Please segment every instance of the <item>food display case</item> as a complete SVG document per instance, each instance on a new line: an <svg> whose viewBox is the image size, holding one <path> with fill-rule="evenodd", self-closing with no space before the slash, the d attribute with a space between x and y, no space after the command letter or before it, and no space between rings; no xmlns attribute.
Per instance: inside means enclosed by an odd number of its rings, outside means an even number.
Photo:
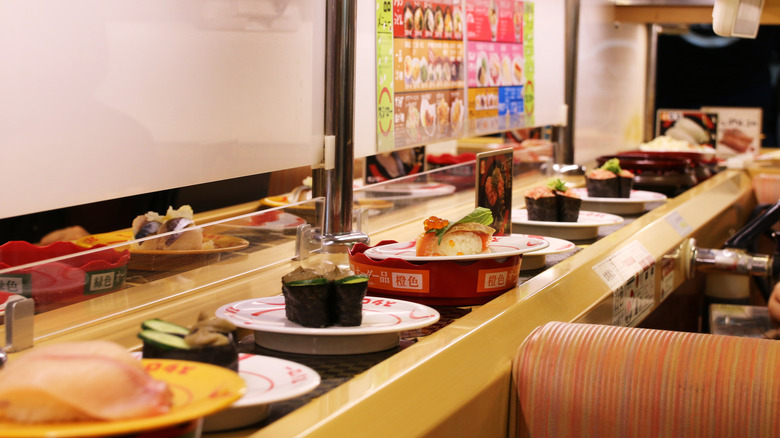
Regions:
<svg viewBox="0 0 780 438"><path fill-rule="evenodd" d="M315 49L325 39L350 37L328 33L350 20L350 1L327 3L345 16L329 16L324 1L311 8L306 1L236 3L207 0L194 5L177 2L65 10L89 24L101 23L110 47L119 48L108 72L129 68L98 86L100 102L146 118L156 141L148 157L181 158L202 173L183 166L162 177L156 164L138 185L124 177L88 191L93 200L302 165L313 167L314 187L208 211L195 211L182 229L163 226L176 215L160 212L160 233L128 218L125 228L69 241L69 251L0 263L3 287L36 300L35 316L18 320L10 311L0 331L12 348L29 327L33 349L67 342L102 339L140 353L143 323L156 319L190 327L201 312L230 320L237 325L239 374L247 384L249 395L218 412L204 412L204 436L249 437L296 436L510 436L520 427L512 381L512 362L519 345L537 327L553 320L695 331L701 310L701 278L691 269L690 242L717 249L745 222L756 203L752 177L768 169L724 169L668 195L585 204L594 211L583 235L558 224L527 233L513 211L512 232L530 247L543 240L540 250L515 247L509 268L485 266L506 254L497 253L474 264L485 291L457 281L436 289L436 299L417 299L429 292L403 293L375 286L362 301L366 324L307 328L285 321L282 278L298 268L349 268L408 289L421 272L396 266L383 279L379 265L368 265L349 251L388 242L415 243L428 216L457 219L474 210L480 170L474 159L441 164L424 172L371 186L351 178L353 159L382 152L381 144L408 148L428 141L454 141L453 107L465 106L464 132L477 135L537 124L560 124L564 112L563 59L554 49L563 44L564 2L464 1L440 2L442 30L458 5L486 19L471 43L476 53L462 75L415 80L414 59L435 59L444 70L444 55L464 50L445 29L437 39L437 11L432 7L430 44L421 46L415 38L416 10L437 2L379 2L355 7L356 38L355 80L336 81L356 94L346 105L320 79L334 76L334 63ZM412 111L422 125L410 127L404 117L391 119L404 135L383 140L382 83L375 73L382 63L375 9L386 4L399 7L393 30L402 63L390 81L401 99L434 119ZM510 197L515 210L523 210L525 191L556 175L578 190L585 186L583 175L556 173L549 156L542 164L536 154L515 155ZM186 47L190 67L203 65L202 75L182 74L194 82L167 89L168 73L155 71L127 83L139 89L119 87L141 66L132 61L157 41L166 49L149 65L161 67L177 64L163 55ZM83 202L84 182L64 171L62 185L80 194L59 199L35 186L29 204L21 205L7 216ZM509 73L517 55L538 54L524 75L503 83L479 69L507 49ZM170 100L170 111L185 110L179 123L134 95L146 82ZM187 102L220 102L226 89L234 111L212 120ZM280 66L268 72L261 61L249 62L242 56L268 44ZM495 4L522 4L536 18L516 21L514 14L492 16ZM520 101L520 86L535 89L523 102L535 105L535 111L491 107ZM226 66L233 86L204 80ZM73 280L65 286L39 281L44 276ZM195 247L173 247L186 236L196 238ZM0 9L0 21L15 22L13 11ZM9 361L23 357L29 350L11 348ZM338 130L350 127L353 121L356 141ZM257 99L280 105L264 105L254 118ZM90 139L85 128L68 140ZM434 123L448 108L449 124ZM299 57L282 49L293 45L302 50ZM467 270L456 262L443 265L445 269ZM542 38L538 28L549 25L549 39ZM13 135L21 136L30 125L20 125ZM292 90L282 98L274 95L279 89ZM260 85L247 78L262 73ZM26 97L20 92L13 95L17 104ZM412 106L398 105L405 117ZM598 155L618 153L621 145ZM55 112L46 121L62 122ZM261 118L262 129L250 129ZM90 434L76 429L61 433Z"/></svg>

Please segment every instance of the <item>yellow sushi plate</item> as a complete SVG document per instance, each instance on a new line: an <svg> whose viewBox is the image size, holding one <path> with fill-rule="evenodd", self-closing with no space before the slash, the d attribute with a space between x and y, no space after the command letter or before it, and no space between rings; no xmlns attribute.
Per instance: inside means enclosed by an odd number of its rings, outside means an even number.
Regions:
<svg viewBox="0 0 780 438"><path fill-rule="evenodd" d="M168 384L173 394L173 404L170 412L158 416L118 421L99 421L27 425L0 420L0 435L10 438L23 437L86 437L122 435L171 427L200 418L228 407L245 394L246 386L242 378L236 373L228 369L209 364L185 361L160 359L143 359L142 363L151 376Z"/></svg>

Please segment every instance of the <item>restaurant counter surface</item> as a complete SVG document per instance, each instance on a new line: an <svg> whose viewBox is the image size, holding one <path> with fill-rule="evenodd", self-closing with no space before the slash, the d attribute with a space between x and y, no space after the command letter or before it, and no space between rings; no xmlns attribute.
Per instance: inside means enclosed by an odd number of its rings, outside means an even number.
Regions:
<svg viewBox="0 0 780 438"><path fill-rule="evenodd" d="M521 273L519 285L482 306L441 308L442 319L433 330L402 334L401 346L392 351L353 356L347 371L342 357L284 357L320 370L324 384L308 396L272 406L270 417L254 427L211 435L229 437L330 436L507 436L516 426L511 366L517 348L533 329L550 321L612 323L612 291L596 274L593 267L628 244L641 245L660 267L665 258L674 262L664 270L664 287L674 290L686 281L681 260L672 258L683 242L694 236L702 247L720 247L737 224L744 223L754 203L748 174L729 169L643 215L631 218L615 228L603 227L597 241L580 243L575 251L547 256L545 268ZM200 274L174 276L169 280L197 285L169 302L155 303L152 297L165 288L165 282L137 288L137 294L117 294L116 299L136 300L147 305L128 306L134 310L123 315L96 320L88 302L72 306L67 313L55 311L36 317L36 344L100 338L116 341L130 348L138 348L138 324L146 318L163 316L172 321L191 321L199 309L213 310L227 303L279 293L280 278L295 267L297 262L262 263L255 257L268 257L263 254L249 254L245 260L211 268L205 281L199 279ZM373 226L372 241L413 239L422 227L417 217L391 227ZM461 204L453 208L451 199L432 206L445 218L469 211L473 198L463 197ZM260 350L250 339L242 339L244 351L281 357L279 353ZM653 309L661 303L661 269L656 269ZM252 275L235 275L236 265L265 267ZM523 187L515 184L515 204L521 206ZM293 252L294 242L282 242L277 250ZM215 274L230 280L213 283L207 281ZM321 367L334 364L335 374L330 374Z"/></svg>

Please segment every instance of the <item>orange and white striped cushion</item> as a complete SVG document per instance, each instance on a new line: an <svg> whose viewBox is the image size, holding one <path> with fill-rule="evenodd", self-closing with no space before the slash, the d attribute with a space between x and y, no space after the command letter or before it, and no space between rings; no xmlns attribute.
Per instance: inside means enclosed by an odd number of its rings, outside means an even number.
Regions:
<svg viewBox="0 0 780 438"><path fill-rule="evenodd" d="M533 331L519 349L514 369L519 401L521 433L533 437L622 437L780 437L780 342L771 340L587 324L551 322Z"/></svg>

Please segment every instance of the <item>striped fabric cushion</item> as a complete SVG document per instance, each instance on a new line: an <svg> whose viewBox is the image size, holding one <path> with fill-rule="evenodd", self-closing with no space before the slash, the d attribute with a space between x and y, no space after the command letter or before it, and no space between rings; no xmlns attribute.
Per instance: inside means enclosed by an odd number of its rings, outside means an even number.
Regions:
<svg viewBox="0 0 780 438"><path fill-rule="evenodd" d="M551 322L533 331L519 349L514 369L519 401L519 434L534 437L622 437L765 437L780 436L780 342L771 340L587 324Z"/></svg>

